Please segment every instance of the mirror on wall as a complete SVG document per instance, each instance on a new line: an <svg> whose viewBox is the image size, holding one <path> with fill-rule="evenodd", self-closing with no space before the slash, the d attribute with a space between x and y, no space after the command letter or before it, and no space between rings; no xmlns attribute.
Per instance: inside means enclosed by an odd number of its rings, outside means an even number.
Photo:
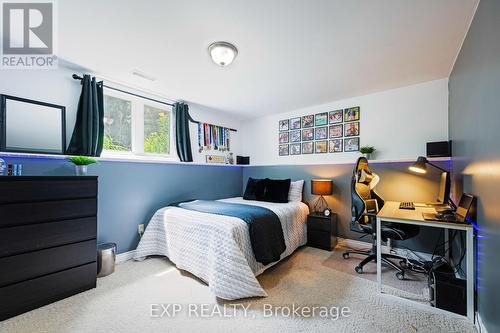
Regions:
<svg viewBox="0 0 500 333"><path fill-rule="evenodd" d="M54 154L64 154L66 146L65 119L65 107L48 103L11 96L5 95L0 95L0 151L5 152L35 153Z"/></svg>

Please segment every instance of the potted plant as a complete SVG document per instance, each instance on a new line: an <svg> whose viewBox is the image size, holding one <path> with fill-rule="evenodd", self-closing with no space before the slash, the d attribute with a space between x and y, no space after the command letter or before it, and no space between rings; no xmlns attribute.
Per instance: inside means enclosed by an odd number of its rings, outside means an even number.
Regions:
<svg viewBox="0 0 500 333"><path fill-rule="evenodd" d="M360 151L367 160L370 160L372 156L372 154L377 150L372 146L364 146L360 148Z"/></svg>
<svg viewBox="0 0 500 333"><path fill-rule="evenodd" d="M87 166L98 162L96 160L90 157L84 156L72 156L74 157L70 157L67 159L75 165L76 175L79 176L83 176L87 175L88 168L89 167Z"/></svg>

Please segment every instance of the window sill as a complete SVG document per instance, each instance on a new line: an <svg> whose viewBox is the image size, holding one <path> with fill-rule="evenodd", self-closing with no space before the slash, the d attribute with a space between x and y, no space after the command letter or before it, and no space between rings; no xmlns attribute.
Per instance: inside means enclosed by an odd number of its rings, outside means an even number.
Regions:
<svg viewBox="0 0 500 333"><path fill-rule="evenodd" d="M146 156L138 155L134 156L126 155L118 156L113 156L94 157L96 160L100 162L134 163L157 164L171 164L175 165L198 166L231 167L242 167L241 165L221 164L198 163L194 162L180 162L178 159L170 157ZM34 159L57 160L65 160L72 156L62 155L40 154L16 153L0 152L0 158L19 158Z"/></svg>

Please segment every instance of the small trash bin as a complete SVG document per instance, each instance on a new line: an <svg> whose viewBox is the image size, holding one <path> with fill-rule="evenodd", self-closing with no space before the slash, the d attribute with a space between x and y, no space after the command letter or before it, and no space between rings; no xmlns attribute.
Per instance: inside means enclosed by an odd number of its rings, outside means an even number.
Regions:
<svg viewBox="0 0 500 333"><path fill-rule="evenodd" d="M104 277L113 273L115 269L116 253L116 243L106 243L98 245L97 254L97 277Z"/></svg>

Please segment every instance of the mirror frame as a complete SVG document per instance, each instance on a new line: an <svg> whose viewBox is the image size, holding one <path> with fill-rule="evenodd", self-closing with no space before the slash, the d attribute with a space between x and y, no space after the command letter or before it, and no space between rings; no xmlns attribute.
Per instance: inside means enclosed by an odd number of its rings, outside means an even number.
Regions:
<svg viewBox="0 0 500 333"><path fill-rule="evenodd" d="M0 152L6 152L34 154L64 155L66 151L66 110L65 106L58 105L34 100L13 96L2 94L0 94ZM32 150L34 151L23 150L23 151L7 149L6 146L6 136L7 132L6 125L6 106L7 100L13 100L26 103L44 106L53 108L61 110L61 130L62 134L61 143L61 152L51 152L40 150Z"/></svg>

